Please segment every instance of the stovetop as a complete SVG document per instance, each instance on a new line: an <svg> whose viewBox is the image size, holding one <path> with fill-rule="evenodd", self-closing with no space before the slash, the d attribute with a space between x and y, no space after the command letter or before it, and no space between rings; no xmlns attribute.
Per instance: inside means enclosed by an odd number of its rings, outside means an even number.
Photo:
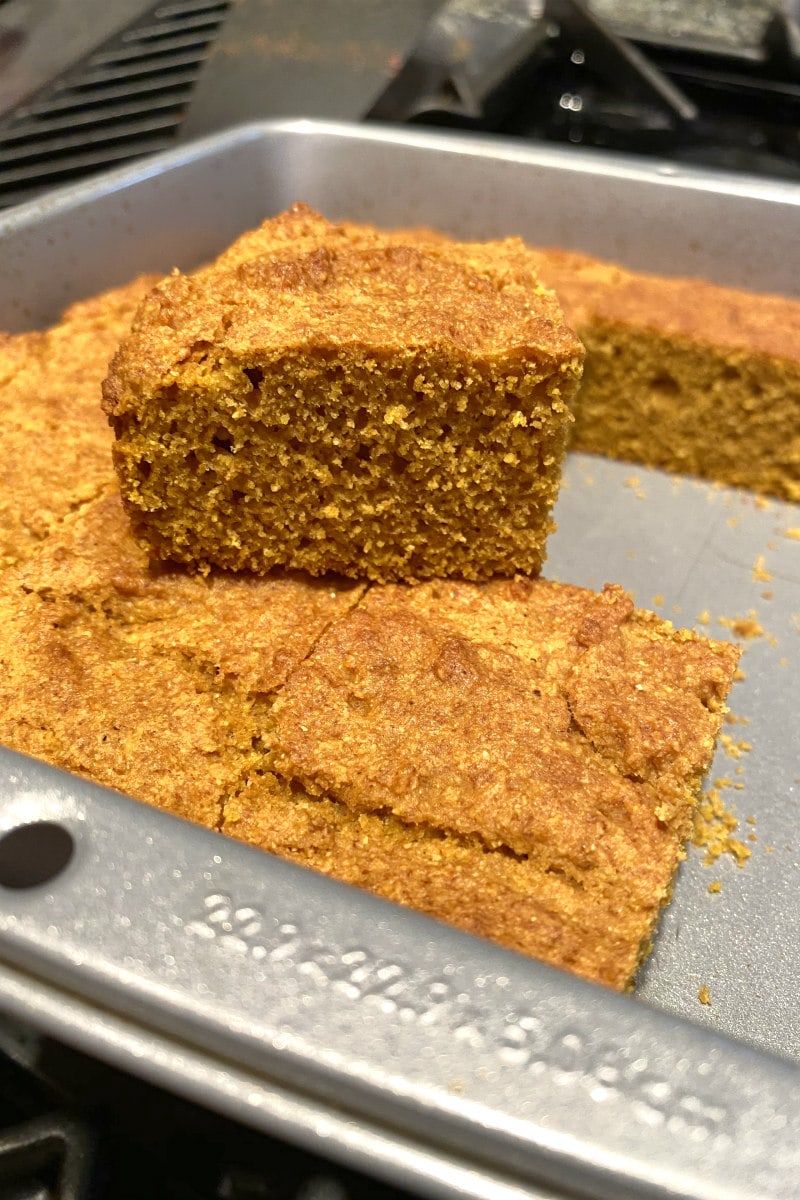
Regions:
<svg viewBox="0 0 800 1200"><path fill-rule="evenodd" d="M409 1194L239 1125L47 1039L31 1038L0 1022L0 1115L0 1197L4 1200L407 1200Z"/></svg>
<svg viewBox="0 0 800 1200"><path fill-rule="evenodd" d="M12 205L62 183L247 119L302 115L417 123L606 148L800 181L800 3L775 0L675 0L657 5L641 0L438 0L237 0L115 0L97 7L97 0L82 1L80 21L70 0L0 0L0 206ZM87 52L93 23L98 42Z"/></svg>

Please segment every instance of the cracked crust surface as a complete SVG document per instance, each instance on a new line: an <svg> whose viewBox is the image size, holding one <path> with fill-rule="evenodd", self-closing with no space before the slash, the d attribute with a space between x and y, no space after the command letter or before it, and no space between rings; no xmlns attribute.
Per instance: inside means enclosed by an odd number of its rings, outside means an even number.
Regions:
<svg viewBox="0 0 800 1200"><path fill-rule="evenodd" d="M72 771L508 946L618 988L630 985L682 854L700 776L709 762L737 655L734 647L697 638L635 609L618 587L598 594L544 581L373 587L296 576L240 577L214 572L204 577L149 562L130 534L118 495L111 492L68 519L27 560L0 580L0 741Z"/></svg>
<svg viewBox="0 0 800 1200"><path fill-rule="evenodd" d="M301 785L309 837L296 840L295 854L312 864L327 861L331 852L315 828L314 799L346 809L337 819L336 874L375 881L378 859L387 875L377 890L393 898L407 893L410 879L429 871L439 915L458 923L465 887L478 905L469 920L504 926L506 914L495 910L490 888L478 904L482 873L496 867L498 891L527 884L528 907L514 938L532 953L619 987L629 984L670 888L687 837L702 775L710 762L738 652L731 644L706 641L636 609L621 588L608 586L601 595L566 585L519 579L480 586L456 582L372 589L352 612L332 626L278 696L273 709L273 770L293 786ZM574 941L559 946L537 904L548 913L555 902ZM244 794L236 820L251 838L260 820ZM580 896L580 911L565 898Z"/></svg>
<svg viewBox="0 0 800 1200"><path fill-rule="evenodd" d="M518 239L486 244L459 244L332 223L299 204L241 239L210 268L165 280L148 298L110 368L103 396L117 438L114 453L122 493L139 537L162 559L263 572L277 565L379 580L458 575L477 579L540 568L571 417L568 404L581 374L583 347L566 325L554 295L541 284L533 256Z"/></svg>
<svg viewBox="0 0 800 1200"><path fill-rule="evenodd" d="M21 560L71 512L93 498L114 479L110 455L113 439L101 407L101 385L109 360L128 329L137 305L158 279L154 276L143 276L124 286L70 307L59 324L46 332L0 336L0 571Z"/></svg>
<svg viewBox="0 0 800 1200"><path fill-rule="evenodd" d="M64 522L25 563L7 572L0 582L0 742L212 828L220 823L222 799L235 793L251 766L261 760L262 709L332 618L357 600L359 588L339 580L312 581L284 576L259 579L190 575L151 564L133 539L118 495L111 492Z"/></svg>

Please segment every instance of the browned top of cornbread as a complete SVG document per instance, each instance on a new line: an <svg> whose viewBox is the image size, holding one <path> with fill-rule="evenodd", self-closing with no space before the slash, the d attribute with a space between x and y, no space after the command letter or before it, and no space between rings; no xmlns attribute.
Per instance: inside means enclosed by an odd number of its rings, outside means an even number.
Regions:
<svg viewBox="0 0 800 1200"><path fill-rule="evenodd" d="M136 306L158 277L145 275L130 284L70 307L59 325L46 332L0 337L0 570L22 558L71 510L98 494L99 489L113 480L110 452L112 438L100 406L100 386L112 354L129 327Z"/></svg>
<svg viewBox="0 0 800 1200"><path fill-rule="evenodd" d="M554 249L537 252L539 269L546 282L555 289L569 321L579 330L592 319L656 328L661 333L674 334L727 349L740 349L793 361L800 361L800 300L767 294L757 294L693 279L668 277L636 272L578 253Z"/></svg>
<svg viewBox="0 0 800 1200"><path fill-rule="evenodd" d="M159 285L141 307L131 334L114 359L105 389L106 410L114 416L139 407L144 394L169 382L169 371L206 342L237 358L253 352L279 355L285 348L311 346L320 353L356 343L385 351L439 343L458 347L474 358L502 358L511 364L533 345L543 361L559 362L566 356L582 356L581 345L565 325L557 300L540 282L535 258L517 238L485 245L422 241L417 245L403 244L368 227L332 224L300 204L237 241L215 264L190 276L174 275Z"/></svg>
<svg viewBox="0 0 800 1200"><path fill-rule="evenodd" d="M336 581L315 581L282 576L259 579L213 575L203 578L152 567L133 539L118 496L110 493L64 521L23 564L6 572L0 584L0 742L210 826L218 822L223 797L232 794L255 759L260 762L261 707L333 618L357 600L361 589Z"/></svg>
<svg viewBox="0 0 800 1200"><path fill-rule="evenodd" d="M364 590L300 577L196 576L150 564L132 539L117 495L109 494L68 519L23 564L7 572L0 584L0 741L212 827L219 827L272 851L615 987L628 985L668 891L690 819L692 791L708 761L737 654L733 647L704 641L639 612L617 587L599 596L578 588L525 580Z"/></svg>
<svg viewBox="0 0 800 1200"><path fill-rule="evenodd" d="M515 857L533 876L556 876L579 892L588 920L607 930L617 947L615 983L630 979L668 890L686 838L701 776L710 762L738 652L732 645L706 641L636 609L622 590L611 586L600 595L564 585L519 579L480 586L450 582L371 590L357 608L328 630L304 664L290 678L274 705L274 769L313 796L440 836L439 853L446 858L451 844ZM362 849L355 845L351 874L364 870Z"/></svg>
<svg viewBox="0 0 800 1200"><path fill-rule="evenodd" d="M610 586L600 595L564 585L520 579L478 586L452 583L372 590L353 613L331 628L276 702L277 770L294 773L312 793L329 790L355 808L390 811L407 821L439 825L521 853L565 857L565 870L575 869L574 854L598 864L614 851L615 834L624 827L627 838L662 837L662 826L679 819L683 831L693 799L685 782L698 780L711 755L721 707L738 653L729 643L712 643L675 630L651 614L638 614L624 591Z"/></svg>

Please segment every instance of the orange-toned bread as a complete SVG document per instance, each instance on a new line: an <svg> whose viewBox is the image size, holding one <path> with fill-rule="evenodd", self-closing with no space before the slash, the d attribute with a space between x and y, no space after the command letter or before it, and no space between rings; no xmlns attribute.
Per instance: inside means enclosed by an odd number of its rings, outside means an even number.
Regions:
<svg viewBox="0 0 800 1200"><path fill-rule="evenodd" d="M669 278L632 272L586 256L560 251L541 251L539 261L542 277L555 289L571 323L587 347L587 356L581 389L575 404L574 448L759 491L796 502L800 500L800 300L751 293L691 279Z"/></svg>
<svg viewBox="0 0 800 1200"><path fill-rule="evenodd" d="M613 986L626 988L647 948L689 833L701 777L710 761L738 654L731 644L709 642L635 609L620 588L597 593L538 580L372 587L297 575L195 574L151 564L131 536L118 495L111 493L66 519L27 559L0 579L0 742L506 945Z"/></svg>
<svg viewBox="0 0 800 1200"><path fill-rule="evenodd" d="M166 280L149 296L114 361L105 388L105 404L116 434L115 459L124 499L137 535L162 559L264 572L277 565L381 580L458 575L474 579L540 570L571 416L567 408L580 376L583 351L535 269L535 258L517 239L479 246L383 235L367 227L332 225L300 204L244 237L208 269Z"/></svg>
<svg viewBox="0 0 800 1200"><path fill-rule="evenodd" d="M0 570L22 559L70 512L95 496L114 479L110 456L112 438L100 406L100 387L110 359L128 328L136 307L158 278L150 275L95 298L72 306L57 326L47 332L16 335L0 335Z"/></svg>
<svg viewBox="0 0 800 1200"><path fill-rule="evenodd" d="M0 742L214 828L220 821L223 801L236 792L249 771L262 763L261 737L272 697L332 619L359 598L358 585L281 575L263 579L212 574L205 578L154 566L133 540L118 494L110 492L67 519L22 563L0 578Z"/></svg>

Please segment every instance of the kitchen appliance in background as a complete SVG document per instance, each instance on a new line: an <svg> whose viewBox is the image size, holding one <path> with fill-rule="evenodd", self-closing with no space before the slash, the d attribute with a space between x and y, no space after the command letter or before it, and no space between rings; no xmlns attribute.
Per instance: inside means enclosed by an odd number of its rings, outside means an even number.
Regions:
<svg viewBox="0 0 800 1200"><path fill-rule="evenodd" d="M450 0L429 23L411 55L369 111L369 118L487 131L534 140L557 141L661 157L713 167L800 180L800 27L793 7L755 3L708 4L703 0L670 5L569 0L507 0L502 4L483 4L470 0Z"/></svg>
<svg viewBox="0 0 800 1200"><path fill-rule="evenodd" d="M0 1018L0 1195L5 1200L411 1200L411 1194L245 1127L48 1038L24 1035Z"/></svg>
<svg viewBox="0 0 800 1200"><path fill-rule="evenodd" d="M800 179L800 27L796 2L772 0L677 0L656 6L644 0L449 0L259 0L172 0L154 5L135 0L73 4L68 0L7 0L0 7L0 207L16 204L62 182L168 147L178 137L193 138L254 118L298 116L414 122L495 132L514 137L589 145L772 176Z"/></svg>
<svg viewBox="0 0 800 1200"><path fill-rule="evenodd" d="M173 0L155 5L148 0L8 0L0 6L0 208L15 205L58 185L166 148L173 140L184 117L191 92L232 0Z"/></svg>

